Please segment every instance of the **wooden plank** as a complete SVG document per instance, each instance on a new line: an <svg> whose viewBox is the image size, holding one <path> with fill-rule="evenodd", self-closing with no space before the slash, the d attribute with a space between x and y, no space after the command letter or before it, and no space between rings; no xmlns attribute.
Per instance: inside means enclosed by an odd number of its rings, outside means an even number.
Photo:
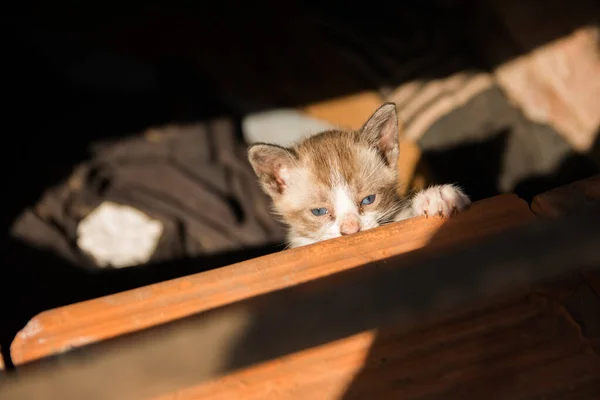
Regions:
<svg viewBox="0 0 600 400"><path fill-rule="evenodd" d="M568 185L553 189L535 196L532 202L532 210L539 218L553 218L570 214L594 205L600 203L600 174L592 177L574 182ZM598 296L600 296L600 272L596 271L587 271L582 273L586 278L588 283Z"/></svg>
<svg viewBox="0 0 600 400"><path fill-rule="evenodd" d="M371 331L244 369L193 387L183 389L155 398L159 400L225 399L242 397L249 400L270 399L324 399L349 398L358 391L362 397L417 399L428 395L443 398L482 398L493 389L498 398L511 398L540 395L550 398L596 399L600 389L600 374L588 374L600 367L595 353L580 353L581 348L600 341L600 337L582 337L581 330L600 310L600 291L596 291L595 298L583 300L579 292L584 286L561 281L561 286L574 285L564 297L575 303L560 307L527 293L518 301L515 297L483 305L468 313L460 313L407 335L388 329L377 334ZM550 198L550 205L573 201L575 206L552 209L557 216L576 209L585 193L594 197L593 178L538 196ZM518 371L523 384L512 385L505 371ZM439 374L452 370L454 374L443 380L426 378L432 370ZM587 280L598 284L600 274L597 270L583 272ZM493 357L493 365L487 364L485 373L477 363L479 358L489 359ZM566 309L574 307L580 319L576 322ZM548 375L562 375L560 380L547 379ZM591 309L592 316L581 319ZM459 386L465 387L462 392L456 393ZM548 335L550 325L555 329Z"/></svg>
<svg viewBox="0 0 600 400"><path fill-rule="evenodd" d="M555 217L571 213L594 204L600 202L600 174L596 176L581 180L546 192L535 196L532 202L532 210L538 217L545 218Z"/></svg>
<svg viewBox="0 0 600 400"><path fill-rule="evenodd" d="M76 347L139 330L254 296L288 287L359 266L371 261L393 256L425 246L432 249L469 242L480 237L528 222L536 219L525 202L513 195L503 195L475 203L470 210L444 223L436 218L416 218L381 228L303 248L290 250L214 270L44 312L33 318L14 340L11 347L11 354L14 364L18 365Z"/></svg>
<svg viewBox="0 0 600 400"><path fill-rule="evenodd" d="M431 324L407 333L393 328L385 328L356 335L240 370L196 386L179 390L156 398L157 400L228 399L242 398L248 400L300 400L304 399L327 400L358 397L363 398L416 400L424 398L463 399L480 399L492 389L497 398L526 398L526 394L548 395L564 389L577 390L591 381L600 382L599 374L588 375L600 367L600 363L593 353L582 353L581 348L585 346L577 326L567 317L556 312L554 304L530 295L499 302ZM517 371L522 380L520 385L513 385L510 371ZM579 398L595 399L596 391L589 391ZM557 380L545 379L549 374L560 374ZM547 363L552 367L551 371L547 371Z"/></svg>
<svg viewBox="0 0 600 400"><path fill-rule="evenodd" d="M476 304L516 288L536 283L583 266L596 267L600 266L600 233L596 222L600 217L600 208L573 218L541 221L481 240L469 247L451 251L439 249L433 252L426 248L392 258L367 260L368 265L215 309L159 327L101 343L65 355L57 362L22 367L21 373L0 382L0 399L24 398L33 399L70 398L132 400L164 394L254 366L303 351L311 351L338 340L370 340L363 333L379 328L382 333L392 326L395 333L407 332L427 321L430 316L440 315L466 304ZM478 372L482 378L479 383L494 383L499 377L502 390L507 374L517 381L503 388L513 397L524 393L529 399L566 391L583 390L600 379L600 359L578 342L564 346L548 343L535 343L531 332L517 330L517 334L525 344L521 349L511 349L521 355L518 361L500 365L492 358L489 363L492 373L475 362L470 369L470 374ZM462 370L445 377L433 370L428 373L429 379L421 380L422 388L433 381L454 378L464 383L441 398L465 398L469 374ZM561 327L556 318L527 317L526 307L520 311L524 318L540 324L536 330L559 334L565 329L570 329L570 335L580 335L577 327ZM374 398L398 398L399 382L389 376L393 384ZM479 344L482 349L490 345L499 354L503 352L500 335ZM267 398L286 398L277 392L276 381ZM477 355L458 352L453 357L478 359ZM539 293L539 301L553 307L552 300ZM348 252L360 242L344 241ZM377 233L373 231L364 233L364 242ZM309 248L304 248L308 260L314 255ZM480 396L491 387L481 385ZM510 372L515 362L520 372ZM245 399L247 393L243 388L239 393ZM390 225L379 230L395 229ZM423 397L414 392L411 398ZM382 354L398 350L390 348ZM533 351L542 346L543 352Z"/></svg>

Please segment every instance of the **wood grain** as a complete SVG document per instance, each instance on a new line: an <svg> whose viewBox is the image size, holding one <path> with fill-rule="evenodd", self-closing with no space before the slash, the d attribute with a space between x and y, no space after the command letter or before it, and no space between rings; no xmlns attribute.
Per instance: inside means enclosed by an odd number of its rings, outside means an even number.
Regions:
<svg viewBox="0 0 600 400"><path fill-rule="evenodd" d="M357 398L402 399L442 398L447 399L482 399L491 389L498 398L527 398L559 391L567 384L574 391L583 391L578 398L593 399L600 385L600 374L590 372L600 369L600 363L594 352L580 352L585 343L578 329L568 316L557 312L561 307L541 293L534 295L511 296L424 326L409 333L389 327L356 335L260 364L193 387L182 389L156 398L156 400L229 399L242 398L246 400L299 400L303 399L324 400ZM562 282L561 289L566 292L572 289L573 282ZM545 379L548 374L561 375L557 380ZM561 398L569 398L568 392ZM586 389L588 383L594 385Z"/></svg>
<svg viewBox="0 0 600 400"><path fill-rule="evenodd" d="M545 192L534 197L531 208L534 213L539 217L544 218L550 218L568 214L579 211L584 208L594 204L600 202L600 174L592 177L585 179Z"/></svg>
<svg viewBox="0 0 600 400"><path fill-rule="evenodd" d="M592 177L574 182L570 184L542 193L534 197L531 208L536 215L541 218L553 218L568 215L594 205L600 203L600 174ZM599 298L600 296L600 272L596 271L585 271L581 273L586 277L588 283Z"/></svg>
<svg viewBox="0 0 600 400"><path fill-rule="evenodd" d="M468 242L486 235L519 225L535 219L525 202L513 195L503 195L475 203L470 210L445 222L438 219L416 218L381 228L297 249L289 250L210 271L44 312L33 318L16 337L11 346L12 361L17 365L76 347L150 327L206 310L357 267L374 260L382 259L427 246L432 249ZM444 230L438 231L443 224Z"/></svg>
<svg viewBox="0 0 600 400"><path fill-rule="evenodd" d="M600 360L595 352L582 352L594 339L581 334L582 317L576 322L566 309L573 298L581 299L578 293L584 283L576 276L546 286L540 285L533 290L523 290L473 307L467 311L454 313L409 333L389 327L356 335L235 372L200 385L159 396L155 400L175 400L244 398L249 400L270 399L278 400L307 399L320 400L362 398L403 399L439 398L460 400L486 398L492 391L497 398L523 398L584 399L595 400L600 392ZM591 300L596 310L600 309L600 292Z"/></svg>
<svg viewBox="0 0 600 400"><path fill-rule="evenodd" d="M490 303L489 307L437 324L430 318L450 316L463 306L481 306L495 295L503 298L516 288L539 283L583 265L596 266L600 264L600 233L595 222L600 216L600 208L575 218L541 221L484 239L462 249L424 249L390 258L373 260L363 266L231 304L132 335L113 339L66 355L48 364L23 366L20 374L0 384L0 399L24 398L31 399L71 398L133 400L179 391L247 369L353 337L368 345L369 337L361 334L379 329L366 359L362 360L359 343L348 347L354 353L344 362L359 363L363 368L344 391L344 398L403 398L413 400L426 398L479 399L490 393L498 394L498 398L595 398L590 395L600 379L600 360L589 346L578 325L562 304L563 293L580 286L578 282L562 281L564 288L539 288L524 299ZM278 375L276 369L268 380L266 399L292 398L304 388L294 386L289 374ZM242 381L232 393L234 398L244 398L253 385ZM310 369L328 367L308 362L305 379L311 379ZM331 352L321 360L326 364L343 354ZM497 324L481 335L477 335L486 324ZM445 329L436 345L435 330ZM414 334L411 344L400 339ZM335 372L337 364L331 363L328 370ZM179 392L176 398L193 398ZM211 397L227 389L219 387Z"/></svg>

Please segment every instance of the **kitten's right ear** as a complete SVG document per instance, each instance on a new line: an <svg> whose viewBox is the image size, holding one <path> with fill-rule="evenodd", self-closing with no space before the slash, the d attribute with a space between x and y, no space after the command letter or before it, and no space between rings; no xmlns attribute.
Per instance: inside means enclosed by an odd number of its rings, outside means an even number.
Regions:
<svg viewBox="0 0 600 400"><path fill-rule="evenodd" d="M377 147L385 156L389 165L395 166L398 158L399 134L398 118L395 103L388 102L378 108L360 130L361 134L371 143Z"/></svg>
<svg viewBox="0 0 600 400"><path fill-rule="evenodd" d="M275 145L262 143L257 143L249 147L248 156L251 165L258 177L265 192L272 196L283 193L288 186L290 170L296 161L296 157L292 150Z"/></svg>

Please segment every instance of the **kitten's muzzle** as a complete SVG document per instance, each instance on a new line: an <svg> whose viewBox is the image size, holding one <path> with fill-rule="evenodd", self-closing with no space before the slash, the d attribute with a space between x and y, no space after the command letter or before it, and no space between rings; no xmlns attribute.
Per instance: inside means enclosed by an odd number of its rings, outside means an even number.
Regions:
<svg viewBox="0 0 600 400"><path fill-rule="evenodd" d="M340 227L340 231L341 235L347 235L359 232L361 230L361 226L360 221L359 221L355 219L350 219L352 220L347 220L343 221Z"/></svg>

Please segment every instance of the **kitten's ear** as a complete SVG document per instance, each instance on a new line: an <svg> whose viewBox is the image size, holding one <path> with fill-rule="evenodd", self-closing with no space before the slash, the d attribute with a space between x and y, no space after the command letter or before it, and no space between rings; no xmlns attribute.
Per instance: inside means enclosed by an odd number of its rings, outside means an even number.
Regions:
<svg viewBox="0 0 600 400"><path fill-rule="evenodd" d="M396 166L398 155L398 139L399 133L397 112L395 103L388 102L379 107L362 127L360 132L367 140L378 148L385 156L390 166Z"/></svg>
<svg viewBox="0 0 600 400"><path fill-rule="evenodd" d="M265 192L272 196L283 193L288 186L290 170L296 161L296 157L292 150L272 144L256 143L249 147L248 156L251 165L258 177Z"/></svg>

